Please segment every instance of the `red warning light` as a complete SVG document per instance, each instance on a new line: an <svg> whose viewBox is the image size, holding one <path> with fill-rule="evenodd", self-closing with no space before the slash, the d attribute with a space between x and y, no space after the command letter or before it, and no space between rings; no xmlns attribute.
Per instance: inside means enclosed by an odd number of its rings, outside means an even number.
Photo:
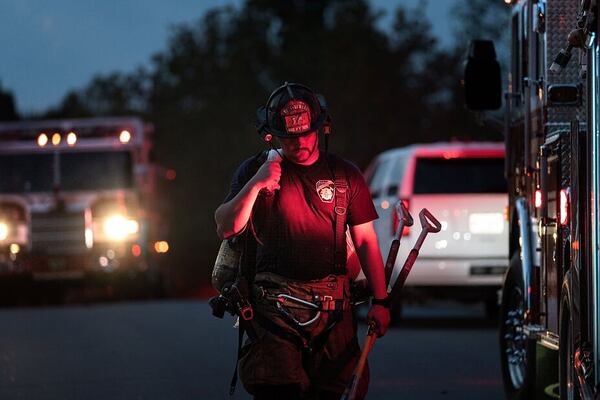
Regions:
<svg viewBox="0 0 600 400"><path fill-rule="evenodd" d="M539 189L535 191L535 198L534 200L535 204L535 208L540 208L542 205L542 196L541 189L540 191Z"/></svg>
<svg viewBox="0 0 600 400"><path fill-rule="evenodd" d="M175 180L177 175L175 170L173 169L168 169L165 175L166 179L171 181Z"/></svg>
<svg viewBox="0 0 600 400"><path fill-rule="evenodd" d="M133 244L131 248L131 252L134 257L139 257L141 254L141 247L137 244Z"/></svg>
<svg viewBox="0 0 600 400"><path fill-rule="evenodd" d="M560 191L560 203L559 216L560 224L562 225L566 225L568 221L568 215L569 209L567 192L565 188Z"/></svg>

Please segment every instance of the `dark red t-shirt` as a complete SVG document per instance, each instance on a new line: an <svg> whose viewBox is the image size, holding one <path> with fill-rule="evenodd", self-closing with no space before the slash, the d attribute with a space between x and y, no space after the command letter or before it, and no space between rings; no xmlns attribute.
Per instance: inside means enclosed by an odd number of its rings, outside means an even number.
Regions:
<svg viewBox="0 0 600 400"><path fill-rule="evenodd" d="M309 166L298 165L287 160L282 161L281 189L275 192L271 199L261 192L255 204L252 217L253 224L258 237L262 243L257 246L256 272L271 271L292 279L305 280L319 279L334 272L334 165L343 173L342 177L348 182L347 224L353 226L368 222L378 218L367 186L359 169L350 162L331 154L327 157L321 152L318 161ZM233 198L257 171L255 158L250 158L242 163L235 173L226 202Z"/></svg>

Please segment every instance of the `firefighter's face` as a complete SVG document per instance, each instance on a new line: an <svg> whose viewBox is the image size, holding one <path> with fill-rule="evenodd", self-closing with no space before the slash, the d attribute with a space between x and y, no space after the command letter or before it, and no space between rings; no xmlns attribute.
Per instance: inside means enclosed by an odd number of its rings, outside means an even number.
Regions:
<svg viewBox="0 0 600 400"><path fill-rule="evenodd" d="M316 131L315 131L305 136L301 136L297 138L279 138L282 150L286 158L295 163L303 165L310 165L318 159L318 136Z"/></svg>

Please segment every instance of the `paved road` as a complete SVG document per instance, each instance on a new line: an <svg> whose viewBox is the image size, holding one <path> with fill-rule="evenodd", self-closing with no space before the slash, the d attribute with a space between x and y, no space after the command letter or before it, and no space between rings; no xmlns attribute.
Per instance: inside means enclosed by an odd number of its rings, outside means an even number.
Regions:
<svg viewBox="0 0 600 400"><path fill-rule="evenodd" d="M218 320L211 317L206 301L167 301L79 306L0 309L0 399L227 399L227 389L235 358L236 331L231 328L231 320ZM429 307L406 307L406 321L377 343L372 354L372 381L368 399L462 399L502 399L502 393L494 324L482 317L483 311L476 306L468 307L441 304ZM240 386L233 400L249 399Z"/></svg>

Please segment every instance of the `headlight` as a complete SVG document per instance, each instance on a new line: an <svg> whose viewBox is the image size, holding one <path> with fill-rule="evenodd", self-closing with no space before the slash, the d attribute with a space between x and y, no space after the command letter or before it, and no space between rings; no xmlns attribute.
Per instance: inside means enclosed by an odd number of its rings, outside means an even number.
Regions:
<svg viewBox="0 0 600 400"><path fill-rule="evenodd" d="M0 222L0 241L2 241L6 239L8 237L9 229L7 224L3 222Z"/></svg>
<svg viewBox="0 0 600 400"><path fill-rule="evenodd" d="M123 216L119 215L115 215L106 219L103 226L105 235L108 239L113 240L123 240L129 236L137 233L139 228L138 222L132 219L128 219Z"/></svg>

